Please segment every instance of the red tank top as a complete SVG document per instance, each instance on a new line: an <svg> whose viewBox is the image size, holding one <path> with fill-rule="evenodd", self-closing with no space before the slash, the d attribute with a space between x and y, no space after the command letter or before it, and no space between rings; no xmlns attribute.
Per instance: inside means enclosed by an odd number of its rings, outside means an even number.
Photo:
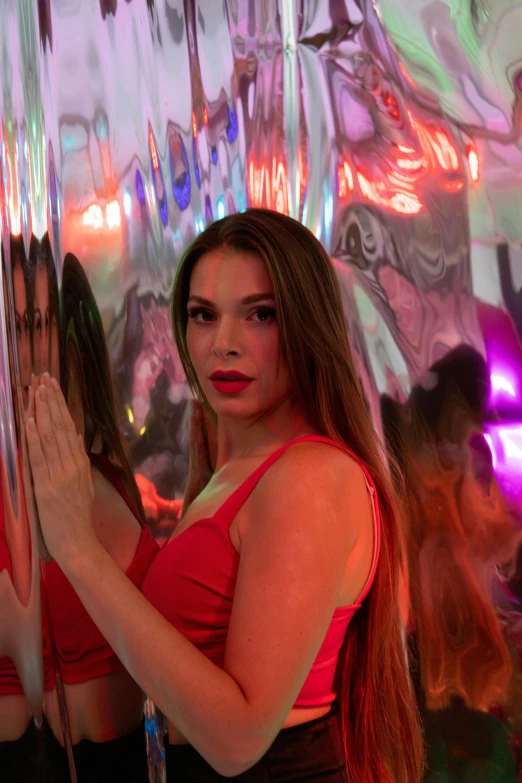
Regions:
<svg viewBox="0 0 522 783"><path fill-rule="evenodd" d="M85 682L91 679L125 669L86 611L72 586L54 560L44 565L45 582L49 614L52 618L52 630L58 657L60 673L65 684L75 684ZM126 572L129 578L139 589L152 562L160 549L147 527L143 527L134 557ZM100 470L119 493L137 519L141 523L123 484L118 471L110 461L100 455L90 454L91 461ZM51 668L45 660L45 690L54 688L54 678L51 674Z"/></svg>
<svg viewBox="0 0 522 783"><path fill-rule="evenodd" d="M283 446L266 460L237 488L212 517L198 520L163 546L144 579L142 592L167 620L213 662L221 667L223 663L240 557L230 541L229 530L231 523L263 475L292 444L306 441L321 442L340 448L333 440L319 436L305 436ZM319 653L295 703L294 707L315 707L328 705L335 700L334 680L338 657L350 621L371 588L377 565L380 547L379 511L372 479L365 467L361 465L366 479L374 517L374 549L371 570L365 587L356 603L335 610Z"/></svg>

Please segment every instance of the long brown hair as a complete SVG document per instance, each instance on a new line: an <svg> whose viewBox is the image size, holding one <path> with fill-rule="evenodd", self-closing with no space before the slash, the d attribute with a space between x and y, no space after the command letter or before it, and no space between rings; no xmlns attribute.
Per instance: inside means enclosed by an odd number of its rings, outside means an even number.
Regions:
<svg viewBox="0 0 522 783"><path fill-rule="evenodd" d="M191 273L196 263L204 254L224 246L257 254L265 264L273 286L282 351L295 393L313 426L321 433L354 452L371 473L376 486L381 515L382 539L379 567L369 595L349 626L338 664L337 676L348 777L354 783L419 783L423 766L423 746L415 700L407 668L404 642L399 614L399 590L401 555L399 523L396 514L395 492L383 462L378 441L354 368L345 325L339 285L328 255L313 234L301 224L284 215L264 209L251 209L211 224L189 247L179 266L173 292L173 326L180 357L192 389L197 398L207 404L190 359L186 344L187 310Z"/></svg>
<svg viewBox="0 0 522 783"><path fill-rule="evenodd" d="M79 382L85 421L85 446L88 453L96 451L108 458L120 469L122 481L142 524L146 521L141 499L118 423L116 411L116 395L102 320L90 285L81 263L71 252L64 257L60 306L60 368L62 392L67 400L69 377L68 357L71 346L75 348L81 368Z"/></svg>

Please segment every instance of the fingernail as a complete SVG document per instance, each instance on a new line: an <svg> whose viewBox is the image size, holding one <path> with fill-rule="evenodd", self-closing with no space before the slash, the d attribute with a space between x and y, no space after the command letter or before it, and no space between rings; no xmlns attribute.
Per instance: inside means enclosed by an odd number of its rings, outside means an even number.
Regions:
<svg viewBox="0 0 522 783"><path fill-rule="evenodd" d="M30 417L27 421L27 427L30 431L34 431L36 430L36 426L35 421L33 417Z"/></svg>
<svg viewBox="0 0 522 783"><path fill-rule="evenodd" d="M50 378L50 376L49 372L44 372L42 375L43 378Z"/></svg>
<svg viewBox="0 0 522 783"><path fill-rule="evenodd" d="M52 378L51 381L53 387L56 392L60 391L60 386L58 382L55 378Z"/></svg>

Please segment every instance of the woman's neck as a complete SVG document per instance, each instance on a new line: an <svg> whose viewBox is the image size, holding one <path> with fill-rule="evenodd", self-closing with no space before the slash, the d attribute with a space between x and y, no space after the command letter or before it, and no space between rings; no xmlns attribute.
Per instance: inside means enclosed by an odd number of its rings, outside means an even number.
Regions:
<svg viewBox="0 0 522 783"><path fill-rule="evenodd" d="M259 457L268 455L284 444L304 435L317 432L296 404L290 401L285 401L276 409L254 419L249 419L230 417L218 417L218 448L216 472L225 464L232 460Z"/></svg>

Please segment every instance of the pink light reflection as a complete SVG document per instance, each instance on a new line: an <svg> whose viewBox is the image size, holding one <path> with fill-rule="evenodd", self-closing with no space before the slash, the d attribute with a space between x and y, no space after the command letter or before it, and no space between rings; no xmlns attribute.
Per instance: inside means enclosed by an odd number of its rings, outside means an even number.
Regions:
<svg viewBox="0 0 522 783"><path fill-rule="evenodd" d="M499 373L491 373L491 386L494 391L504 391L512 397L516 397L516 392L514 386L508 378L503 375Z"/></svg>

